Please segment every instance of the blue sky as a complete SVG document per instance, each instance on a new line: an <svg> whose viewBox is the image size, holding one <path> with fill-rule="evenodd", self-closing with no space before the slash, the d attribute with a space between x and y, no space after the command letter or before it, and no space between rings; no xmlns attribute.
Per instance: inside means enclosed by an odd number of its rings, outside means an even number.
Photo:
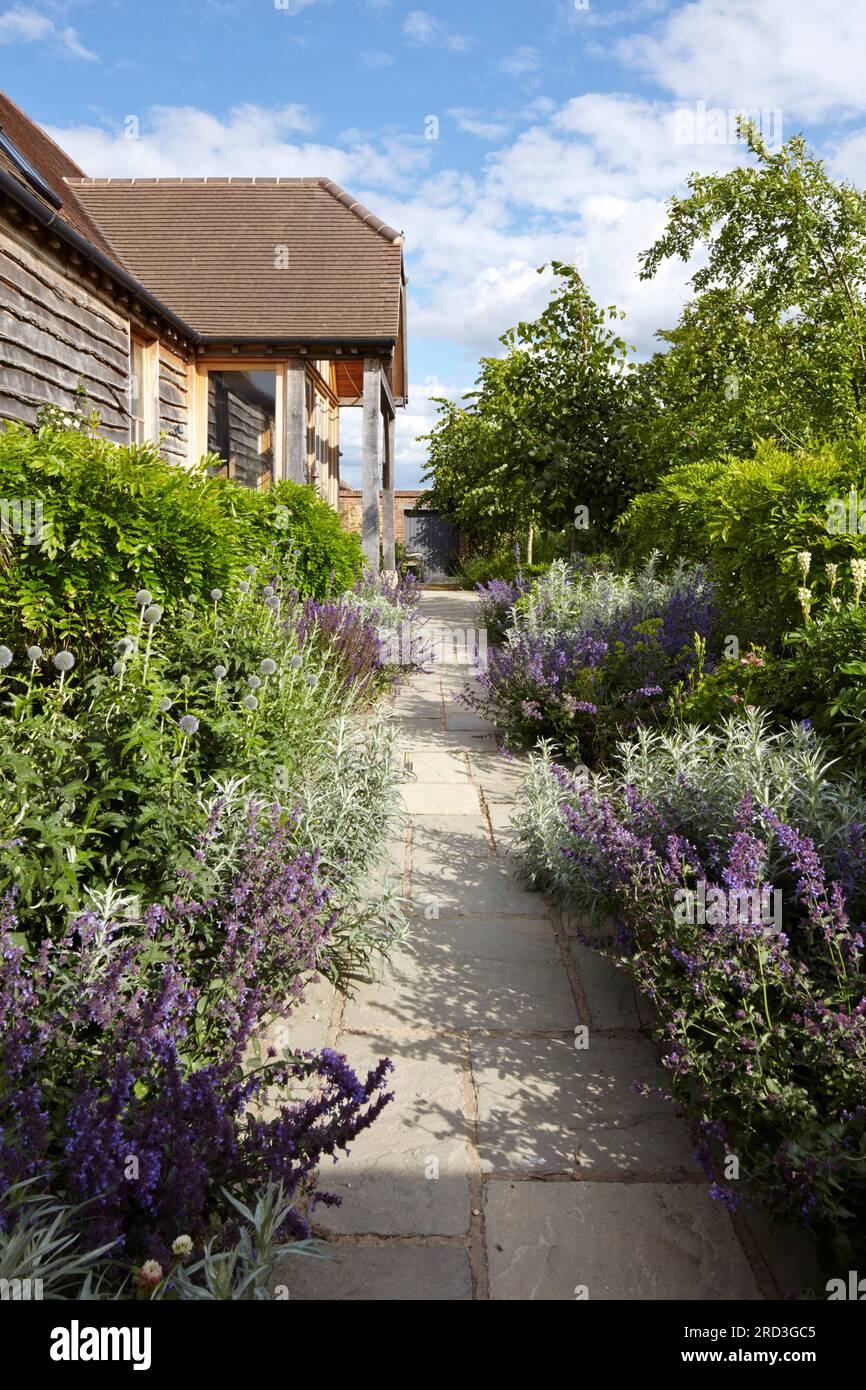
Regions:
<svg viewBox="0 0 866 1390"><path fill-rule="evenodd" d="M61 142L90 175L298 174L331 176L406 234L409 272L412 400L398 428L398 468L402 486L417 482L425 451L414 439L432 420L431 396L470 389L480 354L496 351L499 333L543 307L550 282L536 269L553 258L577 261L595 298L626 310L626 333L640 355L652 351L654 330L674 323L685 292L685 268L671 265L650 285L637 281L637 255L663 227L665 201L694 169L729 168L744 157L733 136L733 112L761 109L773 138L803 130L839 175L866 182L866 5L860 0L576 0L432 0L421 7L412 0L66 0L6 4L0 0L2 87ZM352 480L357 466L358 412L344 412L345 474Z"/></svg>

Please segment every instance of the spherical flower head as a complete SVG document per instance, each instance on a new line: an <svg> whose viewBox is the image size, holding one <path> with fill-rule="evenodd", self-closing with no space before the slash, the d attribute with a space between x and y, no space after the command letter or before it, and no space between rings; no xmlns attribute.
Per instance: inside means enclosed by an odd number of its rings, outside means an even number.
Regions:
<svg viewBox="0 0 866 1390"><path fill-rule="evenodd" d="M272 584L268 584L263 587L263 594L266 599L273 597L275 594L275 590Z"/></svg>
<svg viewBox="0 0 866 1390"><path fill-rule="evenodd" d="M250 586L247 581L239 581L238 586L239 591L243 594L247 594L249 592Z"/></svg>
<svg viewBox="0 0 866 1390"><path fill-rule="evenodd" d="M52 660L55 667L60 672L65 673L73 669L75 662L74 656L70 651L62 650L55 654Z"/></svg>
<svg viewBox="0 0 866 1390"><path fill-rule="evenodd" d="M302 664L302 659L300 655L296 655L291 658L290 664L292 670L299 670Z"/></svg>
<svg viewBox="0 0 866 1390"><path fill-rule="evenodd" d="M188 714L182 717L179 721L179 727L185 736L191 736L197 733L200 726L200 722L198 718L192 715Z"/></svg>
<svg viewBox="0 0 866 1390"><path fill-rule="evenodd" d="M27 659L34 663L42 661L43 657L43 649L37 645L31 645L26 650Z"/></svg>
<svg viewBox="0 0 866 1390"><path fill-rule="evenodd" d="M111 670L114 675L120 675L125 669L123 660L118 660L113 663Z"/></svg>
<svg viewBox="0 0 866 1390"><path fill-rule="evenodd" d="M6 645L0 645L0 669L5 669L10 665L13 659L13 653Z"/></svg>
<svg viewBox="0 0 866 1390"><path fill-rule="evenodd" d="M164 1276L162 1268L157 1260L147 1260L138 1271L137 1281L139 1288L143 1291L153 1291L162 1281Z"/></svg>
<svg viewBox="0 0 866 1390"><path fill-rule="evenodd" d="M254 691L261 686L261 680L259 676L254 674L252 674L247 677L247 683L250 689Z"/></svg>
<svg viewBox="0 0 866 1390"><path fill-rule="evenodd" d="M122 637L116 644L116 649L119 653L121 658L125 658L132 654L135 646L134 642L128 637Z"/></svg>
<svg viewBox="0 0 866 1390"><path fill-rule="evenodd" d="M153 595L147 589L142 589L137 592L135 596L135 603L141 608L147 607L149 605L153 603Z"/></svg>
<svg viewBox="0 0 866 1390"><path fill-rule="evenodd" d="M172 698L163 695L157 702L157 709L162 713L166 713L171 710L173 703Z"/></svg>
<svg viewBox="0 0 866 1390"><path fill-rule="evenodd" d="M145 623L152 626L161 621L164 610L159 604L151 604L144 610L143 617Z"/></svg>
<svg viewBox="0 0 866 1390"><path fill-rule="evenodd" d="M211 589L210 596L214 602L218 602L223 596L223 591L218 588Z"/></svg>
<svg viewBox="0 0 866 1390"><path fill-rule="evenodd" d="M306 678L306 684L311 687L315 687L318 682L318 678L312 675L308 675Z"/></svg>
<svg viewBox="0 0 866 1390"><path fill-rule="evenodd" d="M277 611L280 606L280 600L275 594L266 599L266 606L273 611Z"/></svg>
<svg viewBox="0 0 866 1390"><path fill-rule="evenodd" d="M213 674L217 680L222 680L227 674L227 669L223 664L219 664L214 667Z"/></svg>
<svg viewBox="0 0 866 1390"><path fill-rule="evenodd" d="M268 676L275 674L277 667L276 662L271 658L266 658L261 661L259 669L263 675Z"/></svg>
<svg viewBox="0 0 866 1390"><path fill-rule="evenodd" d="M257 567L253 565L249 565L244 569L247 576L251 578L255 576L257 572Z"/></svg>
<svg viewBox="0 0 866 1390"><path fill-rule="evenodd" d="M183 1257L190 1255L193 1249L193 1242L189 1235L184 1234L179 1236L173 1241L171 1249L174 1256Z"/></svg>
<svg viewBox="0 0 866 1390"><path fill-rule="evenodd" d="M805 550L798 553L797 557L797 561L804 579L808 574L811 563L811 553Z"/></svg>
<svg viewBox="0 0 866 1390"><path fill-rule="evenodd" d="M243 704L246 709L250 711L254 711L258 709L259 703L258 699L253 693L244 697Z"/></svg>

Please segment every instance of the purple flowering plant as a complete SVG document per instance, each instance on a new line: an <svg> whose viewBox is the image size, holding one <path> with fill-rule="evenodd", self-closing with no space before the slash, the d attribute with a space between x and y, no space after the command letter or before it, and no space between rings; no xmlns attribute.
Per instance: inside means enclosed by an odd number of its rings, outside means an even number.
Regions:
<svg viewBox="0 0 866 1390"><path fill-rule="evenodd" d="M781 1210L798 1214L805 1224L833 1234L839 1255L860 1242L866 1206L866 970L863 925L850 909L866 888L863 861L851 852L839 858L845 872L810 837L748 791L743 794L730 825L721 817L715 834L693 836L676 797L651 799L634 785L607 777L576 778L550 761L536 768L519 835L527 874L569 906L616 925L616 957L655 1008L654 1030L668 1077L663 1092L690 1120L697 1156L713 1182L712 1195L731 1207L757 1196ZM781 922L740 908L774 891L781 893ZM697 901L698 889L726 905L714 914L683 906ZM740 1163L737 1182L725 1171L731 1154ZM849 847L863 829L852 824Z"/></svg>

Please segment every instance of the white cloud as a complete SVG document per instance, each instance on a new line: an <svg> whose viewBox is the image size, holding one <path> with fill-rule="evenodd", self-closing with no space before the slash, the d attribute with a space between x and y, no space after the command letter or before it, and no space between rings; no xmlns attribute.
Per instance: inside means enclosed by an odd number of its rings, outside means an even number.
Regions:
<svg viewBox="0 0 866 1390"><path fill-rule="evenodd" d="M28 42L45 43L67 56L86 61L99 61L97 55L89 50L80 42L76 30L68 26L61 28L49 17L28 6L15 5L0 15L0 44L30 43Z"/></svg>
<svg viewBox="0 0 866 1390"><path fill-rule="evenodd" d="M407 15L402 27L402 31L407 41L414 46L442 48L450 52L459 53L467 52L475 43L470 37L449 31L440 19L422 10L414 10Z"/></svg>
<svg viewBox="0 0 866 1390"><path fill-rule="evenodd" d="M394 65L394 58L387 53L381 50L367 50L360 52L359 56L364 66L370 69L375 69Z"/></svg>
<svg viewBox="0 0 866 1390"><path fill-rule="evenodd" d="M455 120L460 130L484 140L493 142L501 139L508 133L509 127L506 122L491 120L485 120L479 112L470 108L451 108L447 114Z"/></svg>
<svg viewBox="0 0 866 1390"><path fill-rule="evenodd" d="M499 65L500 70L513 77L523 77L537 73L541 68L542 64L540 55L536 49L530 46L518 46L502 59Z"/></svg>
<svg viewBox="0 0 866 1390"><path fill-rule="evenodd" d="M232 109L224 120L193 107L154 107L140 119L140 138L128 139L123 130L107 130L90 126L48 131L91 177L147 177L218 176L327 176L355 191L359 183L398 188L405 179L420 172L430 159L429 147L422 142L404 141L392 136L357 141L347 148L296 138L313 132L316 123L308 109L296 104L270 111L247 103Z"/></svg>
<svg viewBox="0 0 866 1390"><path fill-rule="evenodd" d="M427 445L418 438L430 432L439 412L432 398L440 396L458 402L472 387L469 381L462 387L444 383L434 376L430 376L409 386L409 407L396 411L395 484L399 490L421 486L421 475L426 461ZM356 489L361 487L362 411L353 407L341 410L340 436L342 455L340 462L340 478Z"/></svg>
<svg viewBox="0 0 866 1390"><path fill-rule="evenodd" d="M649 33L633 34L617 43L617 54L680 98L747 107L779 108L797 118L819 120L838 112L849 113L866 110L866 85L863 80L863 55L866 50L866 5L845 0L743 0L691 0L670 10L662 22Z"/></svg>

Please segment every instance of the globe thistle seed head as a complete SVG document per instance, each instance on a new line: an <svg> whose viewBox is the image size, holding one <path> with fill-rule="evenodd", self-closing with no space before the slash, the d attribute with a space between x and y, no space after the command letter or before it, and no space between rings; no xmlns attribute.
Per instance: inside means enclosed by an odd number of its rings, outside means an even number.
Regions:
<svg viewBox="0 0 866 1390"><path fill-rule="evenodd" d="M275 661L271 658L266 658L261 661L259 669L263 675L270 676L276 673L277 665Z"/></svg>
<svg viewBox="0 0 866 1390"><path fill-rule="evenodd" d="M254 694L250 694L244 697L243 704L246 709L250 711L254 711L258 709L259 703L258 699Z"/></svg>
<svg viewBox="0 0 866 1390"><path fill-rule="evenodd" d="M56 669L63 673L70 671L75 666L75 657L71 651L63 650L56 653L52 659L54 665Z"/></svg>
<svg viewBox="0 0 866 1390"><path fill-rule="evenodd" d="M163 616L164 609L159 604L150 604L144 611L143 615L144 621L147 625L152 626L160 622Z"/></svg>
<svg viewBox="0 0 866 1390"><path fill-rule="evenodd" d="M302 664L302 659L300 655L295 655L291 658L290 665L293 670L299 670Z"/></svg>
<svg viewBox="0 0 866 1390"><path fill-rule="evenodd" d="M0 645L0 669L5 669L10 665L13 659L13 654L10 648L4 645Z"/></svg>
<svg viewBox="0 0 866 1390"><path fill-rule="evenodd" d="M222 680L227 674L227 669L223 664L219 664L214 667L213 674L217 680Z"/></svg>
<svg viewBox="0 0 866 1390"><path fill-rule="evenodd" d="M250 689L254 691L260 687L262 682L259 676L254 674L252 674L247 677L247 683Z"/></svg>
<svg viewBox="0 0 866 1390"><path fill-rule="evenodd" d="M34 663L42 661L44 655L42 648L37 645L31 645L26 650L26 654L29 660Z"/></svg>
<svg viewBox="0 0 866 1390"><path fill-rule="evenodd" d="M173 706L173 700L169 697L166 696L158 698L157 705L158 710L163 713L167 713Z"/></svg>
<svg viewBox="0 0 866 1390"><path fill-rule="evenodd" d="M147 589L140 589L135 596L135 602L140 608L144 608L153 603L153 595Z"/></svg>
<svg viewBox="0 0 866 1390"><path fill-rule="evenodd" d="M183 716L179 721L179 726L184 735L189 736L196 734L200 726L200 722L198 718L192 715L188 714Z"/></svg>

